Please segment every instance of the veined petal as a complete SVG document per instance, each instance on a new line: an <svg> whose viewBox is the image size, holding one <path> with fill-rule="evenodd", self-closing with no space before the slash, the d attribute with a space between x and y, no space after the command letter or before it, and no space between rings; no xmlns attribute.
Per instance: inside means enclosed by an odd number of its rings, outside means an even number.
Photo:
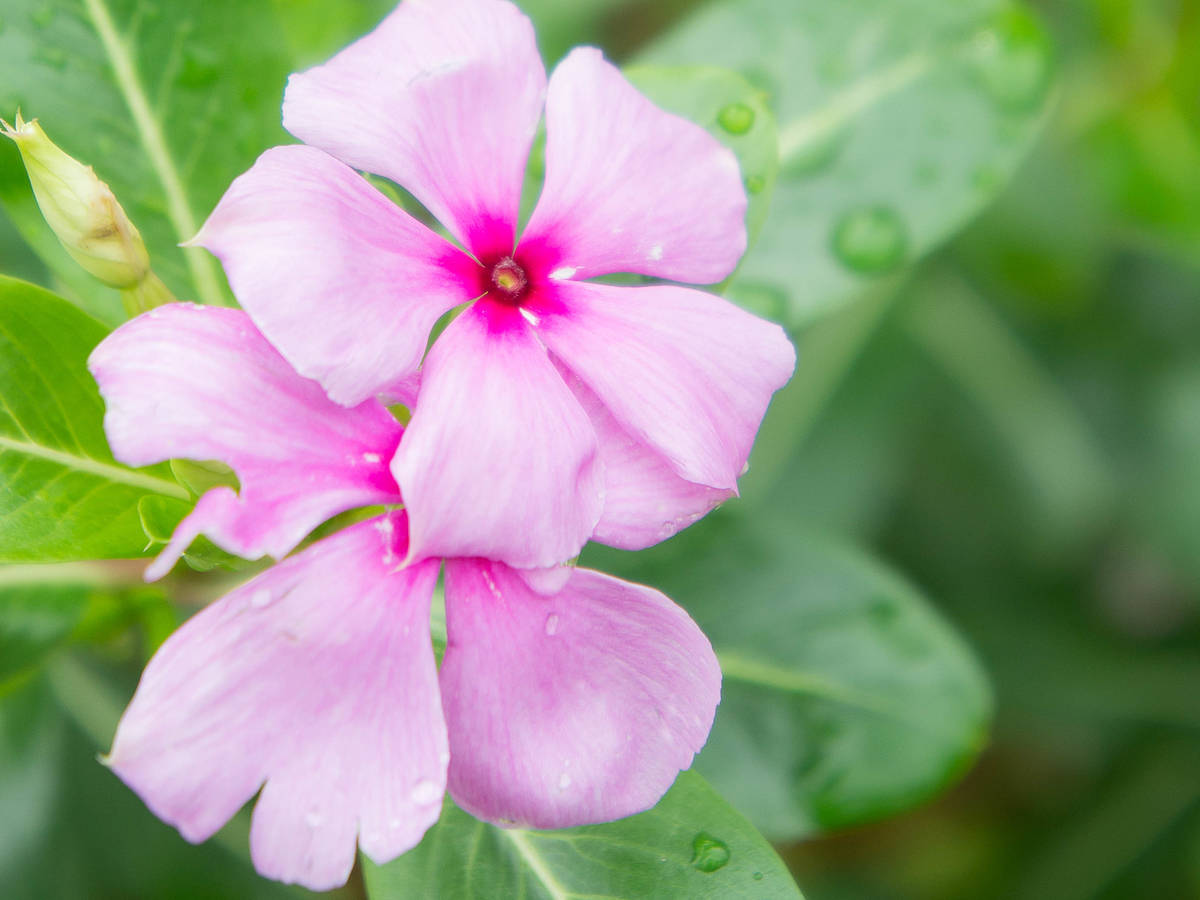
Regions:
<svg viewBox="0 0 1200 900"><path fill-rule="evenodd" d="M205 533L226 550L248 558L285 555L319 523L352 507L400 502L399 491L387 467L403 431L385 407L371 400L349 410L330 401L317 383L298 376L241 311L173 303L151 311L120 327L94 350L88 363L107 405L105 429L115 457L137 467L173 458L216 459L229 464L240 478L240 494L218 487L203 497L148 575L163 575L197 534Z"/></svg>
<svg viewBox="0 0 1200 900"><path fill-rule="evenodd" d="M511 251L527 157L540 118L546 79L530 21L513 5L501 0L406 0L374 30L325 63L291 77L284 100L284 125L292 134L355 167L386 176L409 190L466 246L478 253L490 248Z"/></svg>
<svg viewBox="0 0 1200 900"><path fill-rule="evenodd" d="M640 93L594 48L576 48L559 64L550 79L546 107L547 137L545 186L520 245L543 259L547 270L573 270L580 279L616 272L634 272L693 283L716 283L732 272L746 248L745 212L747 201L736 156L696 124L662 110Z"/></svg>
<svg viewBox="0 0 1200 900"><path fill-rule="evenodd" d="M509 567L480 560L457 560L446 563L447 648L439 675L451 749L449 789L457 804L475 816L495 822L542 828L558 828L613 820L653 806L706 741L720 695L721 672L708 640L685 612L657 591L586 570L575 569L563 591L551 599L536 593Z"/></svg>
<svg viewBox="0 0 1200 900"><path fill-rule="evenodd" d="M412 557L486 557L529 568L553 566L578 554L601 515L602 471L596 457L595 435L587 418L518 310L482 300L459 315L436 341L423 367L420 398L392 465L410 516Z"/></svg>
<svg viewBox="0 0 1200 900"><path fill-rule="evenodd" d="M318 380L334 401L353 406L412 375L420 364L432 326L445 311L470 299L473 288L463 274L476 263L398 207L353 170L318 149L292 145L267 150L251 169L236 179L192 243L208 248L223 264L235 295L260 329L302 376Z"/></svg>
<svg viewBox="0 0 1200 900"><path fill-rule="evenodd" d="M620 549L637 550L657 544L697 521L736 492L690 482L678 475L658 450L634 437L619 425L597 396L568 371L566 377L568 384L587 413L596 431L600 458L604 468L604 510L591 539Z"/></svg>
<svg viewBox="0 0 1200 900"><path fill-rule="evenodd" d="M323 891L344 883L355 861L355 839L376 862L385 862L414 846L440 814L448 751L429 630L430 600L438 569L436 561L397 570L405 551L403 515L397 513L350 527L279 564L195 615L155 653L119 726L107 764L163 819L194 843L208 838L263 786L252 821L251 852L257 869L266 876Z"/></svg>
<svg viewBox="0 0 1200 900"><path fill-rule="evenodd" d="M693 483L729 492L735 489L772 393L786 382L794 370L795 352L782 329L708 293L676 286L626 287L565 281L555 287L555 301L540 308L539 336L556 357L595 393L630 437L657 450L679 476Z"/></svg>

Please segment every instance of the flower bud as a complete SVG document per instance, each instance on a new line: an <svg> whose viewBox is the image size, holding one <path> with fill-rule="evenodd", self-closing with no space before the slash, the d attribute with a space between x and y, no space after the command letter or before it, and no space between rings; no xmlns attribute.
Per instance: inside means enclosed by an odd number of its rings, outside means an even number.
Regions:
<svg viewBox="0 0 1200 900"><path fill-rule="evenodd" d="M0 120L1 132L16 143L27 171L38 204L46 221L70 255L91 275L114 288L131 289L141 284L149 272L149 256L139 233L129 220L108 186L97 177L91 167L83 165L56 146L46 135L36 120L24 122L18 112L14 126Z"/></svg>

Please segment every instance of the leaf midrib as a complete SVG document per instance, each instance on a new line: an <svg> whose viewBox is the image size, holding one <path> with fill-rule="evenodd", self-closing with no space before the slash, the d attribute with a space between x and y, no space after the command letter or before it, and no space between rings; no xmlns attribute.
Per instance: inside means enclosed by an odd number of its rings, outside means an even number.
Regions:
<svg viewBox="0 0 1200 900"><path fill-rule="evenodd" d="M188 493L180 486L166 480L91 458L74 454L26 441L0 435L0 453L7 451L46 460L76 471L98 476L109 481L142 488L160 494L183 500L189 499Z"/></svg>

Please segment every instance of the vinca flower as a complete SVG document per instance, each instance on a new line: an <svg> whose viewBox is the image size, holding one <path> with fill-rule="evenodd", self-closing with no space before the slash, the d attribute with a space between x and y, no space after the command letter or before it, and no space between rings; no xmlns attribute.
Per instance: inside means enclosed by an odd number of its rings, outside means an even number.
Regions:
<svg viewBox="0 0 1200 900"><path fill-rule="evenodd" d="M195 239L221 259L236 296L262 332L301 375L318 381L331 399L350 408L420 380L420 401L390 466L410 517L408 558L485 557L521 567L551 567L577 554L588 538L631 550L662 541L733 494L770 396L792 375L795 353L782 330L707 292L675 284L624 286L593 280L622 272L693 284L711 284L729 276L746 248L745 197L735 156L700 127L654 106L593 48L576 48L546 77L529 20L503 0L406 0L374 30L326 63L291 78L284 98L283 124L307 145L272 148L236 180ZM544 185L530 220L519 234L518 217L527 158L544 111L546 133ZM450 233L446 240L387 198L356 170L387 177L411 193ZM431 329L448 311L466 305L427 351Z"/></svg>
<svg viewBox="0 0 1200 900"><path fill-rule="evenodd" d="M206 493L149 574L163 574L198 530L207 529L221 546L247 556L285 555L318 524L343 509L382 504L385 512L316 541L194 615L154 655L118 728L107 763L157 814L193 842L208 838L257 793L249 840L255 866L267 876L322 891L346 881L358 848L379 863L412 848L439 816L446 789L465 810L494 823L554 828L615 819L653 806L706 740L720 693L720 670L708 641L686 613L658 592L584 569L565 569L552 582L486 559L445 560L446 648L439 670L430 639L431 600L441 561L432 557L407 564L410 524L388 462L409 435L379 401L369 398L350 408L332 403L316 383L298 375L240 311L174 304L148 312L106 337L88 362L107 404L105 426L115 457L134 466L171 458L220 459L235 469L241 492L218 487Z"/></svg>

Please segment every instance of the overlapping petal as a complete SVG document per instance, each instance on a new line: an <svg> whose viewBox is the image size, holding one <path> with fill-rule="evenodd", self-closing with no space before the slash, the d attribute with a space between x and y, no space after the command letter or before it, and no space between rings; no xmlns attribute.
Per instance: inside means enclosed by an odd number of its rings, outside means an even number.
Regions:
<svg viewBox="0 0 1200 900"><path fill-rule="evenodd" d="M514 6L501 0L406 0L375 29L324 64L292 76L284 99L284 127L303 141L331 153L349 165L391 178L415 195L463 243L477 253L498 242L512 248L526 160L540 117L547 82L530 21Z"/></svg>
<svg viewBox="0 0 1200 900"><path fill-rule="evenodd" d="M355 837L368 855L382 863L414 846L440 813L448 750L428 625L430 600L438 569L434 561L398 570L405 552L403 515L398 513L350 527L269 570L194 616L162 646L145 670L134 699L121 720L107 764L160 816L193 842L208 838L263 786L252 821L251 850L256 867L263 875L322 891L344 883L355 860Z"/></svg>
<svg viewBox="0 0 1200 900"><path fill-rule="evenodd" d="M745 211L747 203L736 156L696 124L661 110L632 86L595 48L576 48L557 66L550 80L546 105L546 182L521 244L547 260L548 270L575 270L577 278L588 278L614 272L633 272L693 283L714 283L730 274L746 248Z"/></svg>
<svg viewBox="0 0 1200 900"><path fill-rule="evenodd" d="M566 381L589 416L597 435L600 459L605 472L603 512L592 539L621 549L636 550L657 544L698 520L735 493L731 490L722 490L688 481L677 474L663 456L651 446L636 439L618 424L599 398L567 370Z"/></svg>
<svg viewBox="0 0 1200 900"><path fill-rule="evenodd" d="M413 556L487 557L530 568L553 566L577 554L601 517L603 473L597 457L594 429L518 310L483 301L460 314L437 340L423 367L420 399L392 465L411 517Z"/></svg>
<svg viewBox="0 0 1200 900"><path fill-rule="evenodd" d="M446 600L448 643L439 676L451 747L449 790L460 807L483 819L546 829L612 820L652 807L706 740L720 695L720 669L707 639L682 609L658 592L587 570L575 570L564 590L552 599L533 592L512 569L485 561L463 560L446 563Z"/></svg>
<svg viewBox="0 0 1200 900"><path fill-rule="evenodd" d="M302 375L320 381L332 399L350 407L413 375L421 361L432 326L445 311L471 298L474 287L463 274L473 263L466 255L399 208L354 171L318 149L286 145L266 151L249 171L237 178L194 240L220 258L236 296L261 330Z"/></svg>
<svg viewBox="0 0 1200 900"><path fill-rule="evenodd" d="M371 400L349 410L330 401L317 383L299 377L240 311L174 304L149 312L122 326L95 349L88 363L107 405L105 429L115 457L135 467L173 458L216 459L231 465L240 480L240 493L217 487L203 497L148 575L163 575L195 535L203 532L228 551L247 558L285 555L314 527L336 513L358 506L399 502L399 491L387 468L403 429L383 406Z"/></svg>
<svg viewBox="0 0 1200 900"><path fill-rule="evenodd" d="M693 289L664 285L638 288L564 281L557 286L555 299L540 308L539 336L556 357L592 390L630 437L657 450L677 474L688 481L725 491L734 490L772 393L786 382L794 369L795 352L782 329L715 296Z"/></svg>

